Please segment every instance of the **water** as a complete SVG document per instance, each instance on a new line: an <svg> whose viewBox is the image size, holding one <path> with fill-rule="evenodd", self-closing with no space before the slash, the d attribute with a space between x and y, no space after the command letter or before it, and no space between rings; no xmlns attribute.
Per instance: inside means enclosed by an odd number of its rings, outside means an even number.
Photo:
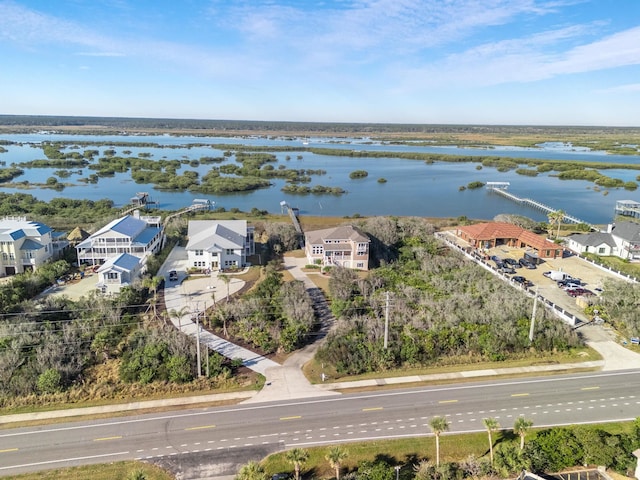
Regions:
<svg viewBox="0 0 640 480"><path fill-rule="evenodd" d="M318 155L308 152L275 152L279 162L288 168L325 169L327 175L315 176L309 186L320 185L343 188L349 192L341 196L323 195L291 195L279 191L286 184L284 180L273 179L273 187L252 192L223 195L207 195L189 192L167 192L132 182L129 172L101 179L96 185L79 183L78 179L95 172L88 168L58 181L76 184L63 190L2 188L2 191L27 193L46 201L56 197L79 198L97 200L108 198L118 206L126 206L137 192L146 191L163 209L176 210L191 204L194 198L207 198L220 207L250 211L253 207L279 213L281 200L299 209L303 215L337 216L408 215L427 217L455 217L464 215L470 218L490 219L501 213L519 214L541 221L548 219L544 213L518 204L482 189L460 191L459 187L474 181L505 181L511 183L510 191L519 196L532 198L591 223L611 223L616 200L640 200L638 192L630 192L623 189L596 190L591 182L574 180L562 181L546 173L533 177L520 176L514 172L499 172L494 168L486 167L476 171L477 163L459 163L437 162L429 165L421 161L392 158L355 158ZM0 135L0 139L21 143L4 147L9 151L0 155L0 160L10 164L45 158L39 144L43 141L61 141L71 145L77 142L141 142L157 144L172 148L114 146L117 155L135 157L142 153L150 153L152 159L198 159L204 156L222 157L222 151L209 145L221 144L302 147L302 139L248 137L244 138L155 136L99 136L48 134ZM576 148L562 144L547 144L540 148L498 147L490 149L385 144L367 139L323 138L310 138L308 147L320 147L374 151L446 153L473 156L498 156L619 163L640 163L639 157L613 155ZM26 169L25 174L15 180L43 183L58 169ZM603 171L605 175L629 181L635 180L640 171L619 169ZM211 169L210 165L191 166L183 165L180 171L195 170L202 176ZM355 170L367 170L368 178L352 180L348 174ZM109 146L83 146L77 150L96 149L102 154ZM225 163L235 163L235 159L230 157ZM384 176L388 183L376 182Z"/></svg>

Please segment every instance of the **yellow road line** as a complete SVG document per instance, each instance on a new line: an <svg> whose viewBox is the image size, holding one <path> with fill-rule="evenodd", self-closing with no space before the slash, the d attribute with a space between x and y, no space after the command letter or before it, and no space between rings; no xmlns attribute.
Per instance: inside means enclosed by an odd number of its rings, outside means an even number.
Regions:
<svg viewBox="0 0 640 480"><path fill-rule="evenodd" d="M459 401L457 400L444 400L437 402L441 404L452 403L456 403Z"/></svg>
<svg viewBox="0 0 640 480"><path fill-rule="evenodd" d="M529 396L529 393L521 393L517 394L512 394L511 397L522 397Z"/></svg>
<svg viewBox="0 0 640 480"><path fill-rule="evenodd" d="M369 408L363 408L362 411L364 412L368 411L372 411L383 410L383 407L373 407Z"/></svg>
<svg viewBox="0 0 640 480"><path fill-rule="evenodd" d="M215 425L207 425L203 426L200 426L185 428L185 431L189 431L198 430L215 428Z"/></svg>
<svg viewBox="0 0 640 480"><path fill-rule="evenodd" d="M288 417L281 417L280 420L286 420L299 419L303 417L299 416L290 416Z"/></svg>
<svg viewBox="0 0 640 480"><path fill-rule="evenodd" d="M12 448L8 449L0 450L0 453L4 453L15 452L19 450L18 448Z"/></svg>
<svg viewBox="0 0 640 480"><path fill-rule="evenodd" d="M93 440L95 441L106 441L120 439L123 437L121 436L111 436L113 437L109 437L97 438Z"/></svg>
<svg viewBox="0 0 640 480"><path fill-rule="evenodd" d="M597 386L592 386L594 387L585 387L581 388L582 391L591 390L597 390L601 387Z"/></svg>

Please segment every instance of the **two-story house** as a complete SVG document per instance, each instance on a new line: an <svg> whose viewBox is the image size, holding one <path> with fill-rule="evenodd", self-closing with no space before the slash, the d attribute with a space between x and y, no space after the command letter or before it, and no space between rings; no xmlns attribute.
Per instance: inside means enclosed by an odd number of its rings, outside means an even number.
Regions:
<svg viewBox="0 0 640 480"><path fill-rule="evenodd" d="M27 220L23 217L5 217L0 222L0 276L12 275L30 270L33 271L53 256L54 250L53 246L52 229L41 223Z"/></svg>
<svg viewBox="0 0 640 480"><path fill-rule="evenodd" d="M640 260L640 224L633 222L619 222L617 223L608 225L606 232L595 232L584 234L573 234L568 237L568 247L572 250L578 253L592 253L604 256L615 256L632 261Z"/></svg>
<svg viewBox="0 0 640 480"><path fill-rule="evenodd" d="M158 253L161 248L163 237L163 230L160 217L139 216L139 212L134 212L134 215L128 215L111 222L76 245L78 264L100 265L109 259L125 253L143 259L152 254Z"/></svg>
<svg viewBox="0 0 640 480"><path fill-rule="evenodd" d="M254 234L254 228L250 226L243 220L229 220L225 221L207 220L195 220L188 223L188 242L186 246L189 267L207 270L216 270L239 267L247 265L247 257L255 253Z"/></svg>
<svg viewBox="0 0 640 480"><path fill-rule="evenodd" d="M326 266L339 266L352 269L369 270L369 247L370 241L369 237L358 229L350 225L345 225L334 228L305 232L305 253L310 264Z"/></svg>

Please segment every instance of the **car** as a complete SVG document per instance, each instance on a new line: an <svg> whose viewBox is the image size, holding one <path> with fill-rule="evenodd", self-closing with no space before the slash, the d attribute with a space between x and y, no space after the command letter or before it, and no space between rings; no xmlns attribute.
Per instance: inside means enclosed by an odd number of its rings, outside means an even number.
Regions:
<svg viewBox="0 0 640 480"><path fill-rule="evenodd" d="M527 259L523 257L518 260L518 262L521 266L526 268L529 269L536 269L536 265L534 263Z"/></svg>
<svg viewBox="0 0 640 480"><path fill-rule="evenodd" d="M581 285L580 284L572 283L569 283L561 285L558 286L564 290L568 290L579 289L581 288Z"/></svg>
<svg viewBox="0 0 640 480"><path fill-rule="evenodd" d="M502 262L512 267L513 268L521 268L521 266L517 260L510 258L505 258Z"/></svg>
<svg viewBox="0 0 640 480"><path fill-rule="evenodd" d="M177 271L173 270L169 272L169 281L176 281L178 280L178 276Z"/></svg>
<svg viewBox="0 0 640 480"><path fill-rule="evenodd" d="M502 267L499 268L499 271L505 274L515 274L516 272L514 269L507 265L503 264L502 263Z"/></svg>
<svg viewBox="0 0 640 480"><path fill-rule="evenodd" d="M574 288L572 289L565 290L565 291L569 296L574 297L580 296L582 295L586 295L591 292L585 289L581 288Z"/></svg>
<svg viewBox="0 0 640 480"><path fill-rule="evenodd" d="M571 279L566 279L558 281L557 284L560 288L570 285L574 285L578 287L582 285L582 283L580 279L570 278Z"/></svg>
<svg viewBox="0 0 640 480"><path fill-rule="evenodd" d="M512 277L513 281L520 284L525 287L529 287L533 285L529 280L524 277L520 275L516 275Z"/></svg>
<svg viewBox="0 0 640 480"><path fill-rule="evenodd" d="M497 255L493 255L489 258L496 263L500 263L501 261L500 257L496 256Z"/></svg>

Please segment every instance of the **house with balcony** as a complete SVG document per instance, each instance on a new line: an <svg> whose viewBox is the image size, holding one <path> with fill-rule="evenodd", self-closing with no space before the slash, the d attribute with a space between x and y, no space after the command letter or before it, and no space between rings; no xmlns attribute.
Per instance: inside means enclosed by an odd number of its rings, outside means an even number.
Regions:
<svg viewBox="0 0 640 480"><path fill-rule="evenodd" d="M53 237L53 230L48 226L38 222L28 220L24 217L5 217L0 222L0 276L12 275L29 271L34 271L45 262L52 258L54 254Z"/></svg>
<svg viewBox="0 0 640 480"><path fill-rule="evenodd" d="M573 251L577 253L592 253L603 256L616 256L620 258L632 261L640 261L640 224L635 222L626 221L608 225L607 230L603 232L592 233L588 234L576 234L568 236L568 247Z"/></svg>
<svg viewBox="0 0 640 480"><path fill-rule="evenodd" d="M122 253L114 257L109 258L98 268L97 273L99 280L96 286L103 294L114 294L119 292L123 287L130 286L139 276L143 267L140 258L126 253Z"/></svg>
<svg viewBox="0 0 640 480"><path fill-rule="evenodd" d="M160 216L140 216L137 211L132 215L127 215L111 222L76 245L78 264L93 265L102 265L108 260L119 256L124 253L131 255L140 259L144 264L147 257L160 251L164 234Z"/></svg>
<svg viewBox="0 0 640 480"><path fill-rule="evenodd" d="M194 268L206 271L212 271L243 267L247 265L247 258L255 253L254 234L254 227L248 226L246 220L228 220L224 221L210 220L193 220L188 223L188 242L185 248L187 252L189 268Z"/></svg>
<svg viewBox="0 0 640 480"><path fill-rule="evenodd" d="M362 270L369 270L369 250L370 240L368 236L355 227L348 224L334 228L305 232L305 253L309 263L324 266L340 266L346 268Z"/></svg>

